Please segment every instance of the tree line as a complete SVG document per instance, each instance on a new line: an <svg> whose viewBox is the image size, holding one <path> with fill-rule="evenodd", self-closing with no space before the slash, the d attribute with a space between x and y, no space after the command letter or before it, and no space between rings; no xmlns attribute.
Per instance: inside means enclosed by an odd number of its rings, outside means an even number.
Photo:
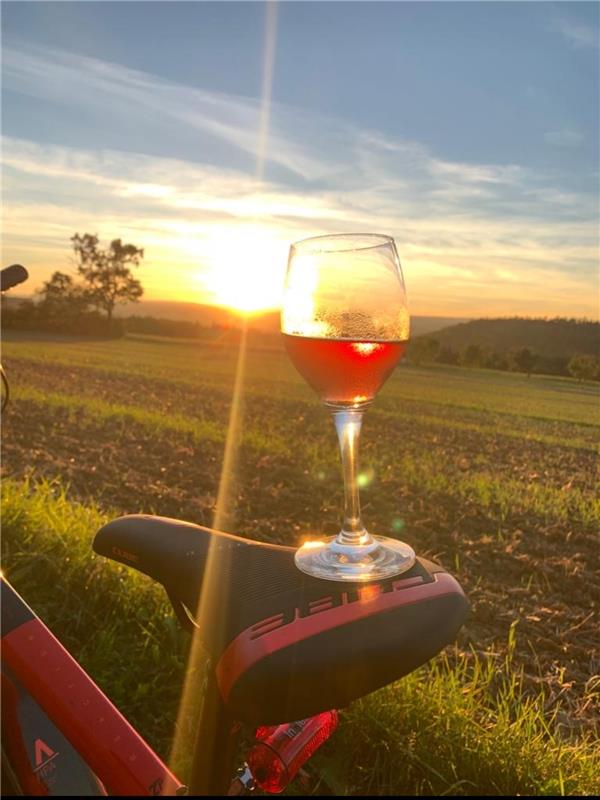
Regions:
<svg viewBox="0 0 600 800"><path fill-rule="evenodd" d="M123 327L121 322L113 318L115 306L125 302L137 302L143 294L142 284L132 273L131 268L139 266L144 255L144 251L132 244L124 244L121 239L112 240L106 247L101 247L98 235L76 233L71 239L75 258L76 276L56 270L37 292L38 300L25 300L15 306L7 305L3 307L3 323L6 327L31 328L70 334L99 335L122 335Z"/></svg>
<svg viewBox="0 0 600 800"><path fill-rule="evenodd" d="M17 304L2 304L2 322L5 327L39 329L68 334L121 336L127 329L140 333L204 339L206 326L182 321L132 317L127 321L114 319L114 308L121 303L138 301L144 293L141 282L133 276L132 267L138 267L144 256L144 250L116 238L103 248L97 235L76 233L71 239L75 260L75 276L59 271L54 272L37 292L38 300L24 300ZM482 320L474 322L480 327L466 334L469 323L450 328L443 333L459 340L451 345L430 336L422 336L410 342L407 360L416 365L434 363L520 372L529 375L536 373L572 376L579 380L600 380L600 366L596 357L587 352L575 352L567 356L548 355L554 342L563 341L571 334L584 332L586 338L579 337L579 346L590 350L590 336L597 344L597 325L588 321L566 320L529 320L517 318L509 320ZM534 341L543 342L547 352L541 353L527 346L498 349L494 346L510 333L513 342L520 337L531 337L533 324ZM465 335L488 339L488 344L459 343ZM548 325L554 330L550 336ZM487 330L480 328L484 322Z"/></svg>
<svg viewBox="0 0 600 800"><path fill-rule="evenodd" d="M569 357L548 356L539 354L527 347L514 347L505 352L501 352L476 344L468 344L459 349L455 349L448 345L443 345L435 338L422 336L410 342L407 355L409 362L416 365L436 363L474 368L483 368L519 372L529 376L533 373L570 376L580 380L600 380L600 365L593 355L582 353L576 353Z"/></svg>

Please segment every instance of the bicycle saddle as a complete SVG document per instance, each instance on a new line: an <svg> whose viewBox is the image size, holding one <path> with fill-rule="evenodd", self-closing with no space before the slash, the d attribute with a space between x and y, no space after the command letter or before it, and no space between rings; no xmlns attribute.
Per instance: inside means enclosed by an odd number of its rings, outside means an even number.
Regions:
<svg viewBox="0 0 600 800"><path fill-rule="evenodd" d="M464 620L468 605L459 583L439 566L423 559L397 578L367 583L341 583L312 578L300 572L294 565L294 548L255 542L185 522L153 516L131 515L111 521L98 532L94 541L95 552L135 568L163 584L180 616L182 604L194 619L212 659L222 699L235 717L251 723L272 724L307 717L327 709L340 707L411 672L453 640Z"/></svg>

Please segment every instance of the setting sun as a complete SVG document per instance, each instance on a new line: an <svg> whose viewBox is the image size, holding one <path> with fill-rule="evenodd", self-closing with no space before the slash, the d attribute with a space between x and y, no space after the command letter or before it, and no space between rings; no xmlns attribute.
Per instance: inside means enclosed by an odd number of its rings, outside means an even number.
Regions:
<svg viewBox="0 0 600 800"><path fill-rule="evenodd" d="M279 239L269 228L256 226L233 226L220 228L209 236L204 245L204 255L210 266L206 279L207 290L212 294L212 302L243 313L254 313L276 308L280 302L289 244L287 240Z"/></svg>

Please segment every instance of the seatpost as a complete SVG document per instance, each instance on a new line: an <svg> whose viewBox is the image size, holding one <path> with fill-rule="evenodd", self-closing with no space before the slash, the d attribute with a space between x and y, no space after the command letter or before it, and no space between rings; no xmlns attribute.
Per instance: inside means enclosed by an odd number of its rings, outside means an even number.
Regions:
<svg viewBox="0 0 600 800"><path fill-rule="evenodd" d="M211 665L208 670L204 699L197 729L189 786L189 795L212 796L227 796L234 769L235 755L235 747L240 727L225 707L218 687L214 670Z"/></svg>

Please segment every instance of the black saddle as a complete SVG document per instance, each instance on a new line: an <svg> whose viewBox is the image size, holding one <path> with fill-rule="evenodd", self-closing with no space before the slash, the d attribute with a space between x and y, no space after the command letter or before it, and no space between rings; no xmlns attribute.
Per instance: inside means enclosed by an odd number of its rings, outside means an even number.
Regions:
<svg viewBox="0 0 600 800"><path fill-rule="evenodd" d="M138 569L163 584L182 622L194 621L210 654L222 698L233 717L257 724L272 724L304 718L330 708L338 708L405 675L428 660L454 639L466 616L468 605L459 583L441 567L423 559L397 578L367 583L340 583L311 578L294 567L294 548L259 543L176 520L143 515L132 515L113 520L99 531L94 542L95 552Z"/></svg>

